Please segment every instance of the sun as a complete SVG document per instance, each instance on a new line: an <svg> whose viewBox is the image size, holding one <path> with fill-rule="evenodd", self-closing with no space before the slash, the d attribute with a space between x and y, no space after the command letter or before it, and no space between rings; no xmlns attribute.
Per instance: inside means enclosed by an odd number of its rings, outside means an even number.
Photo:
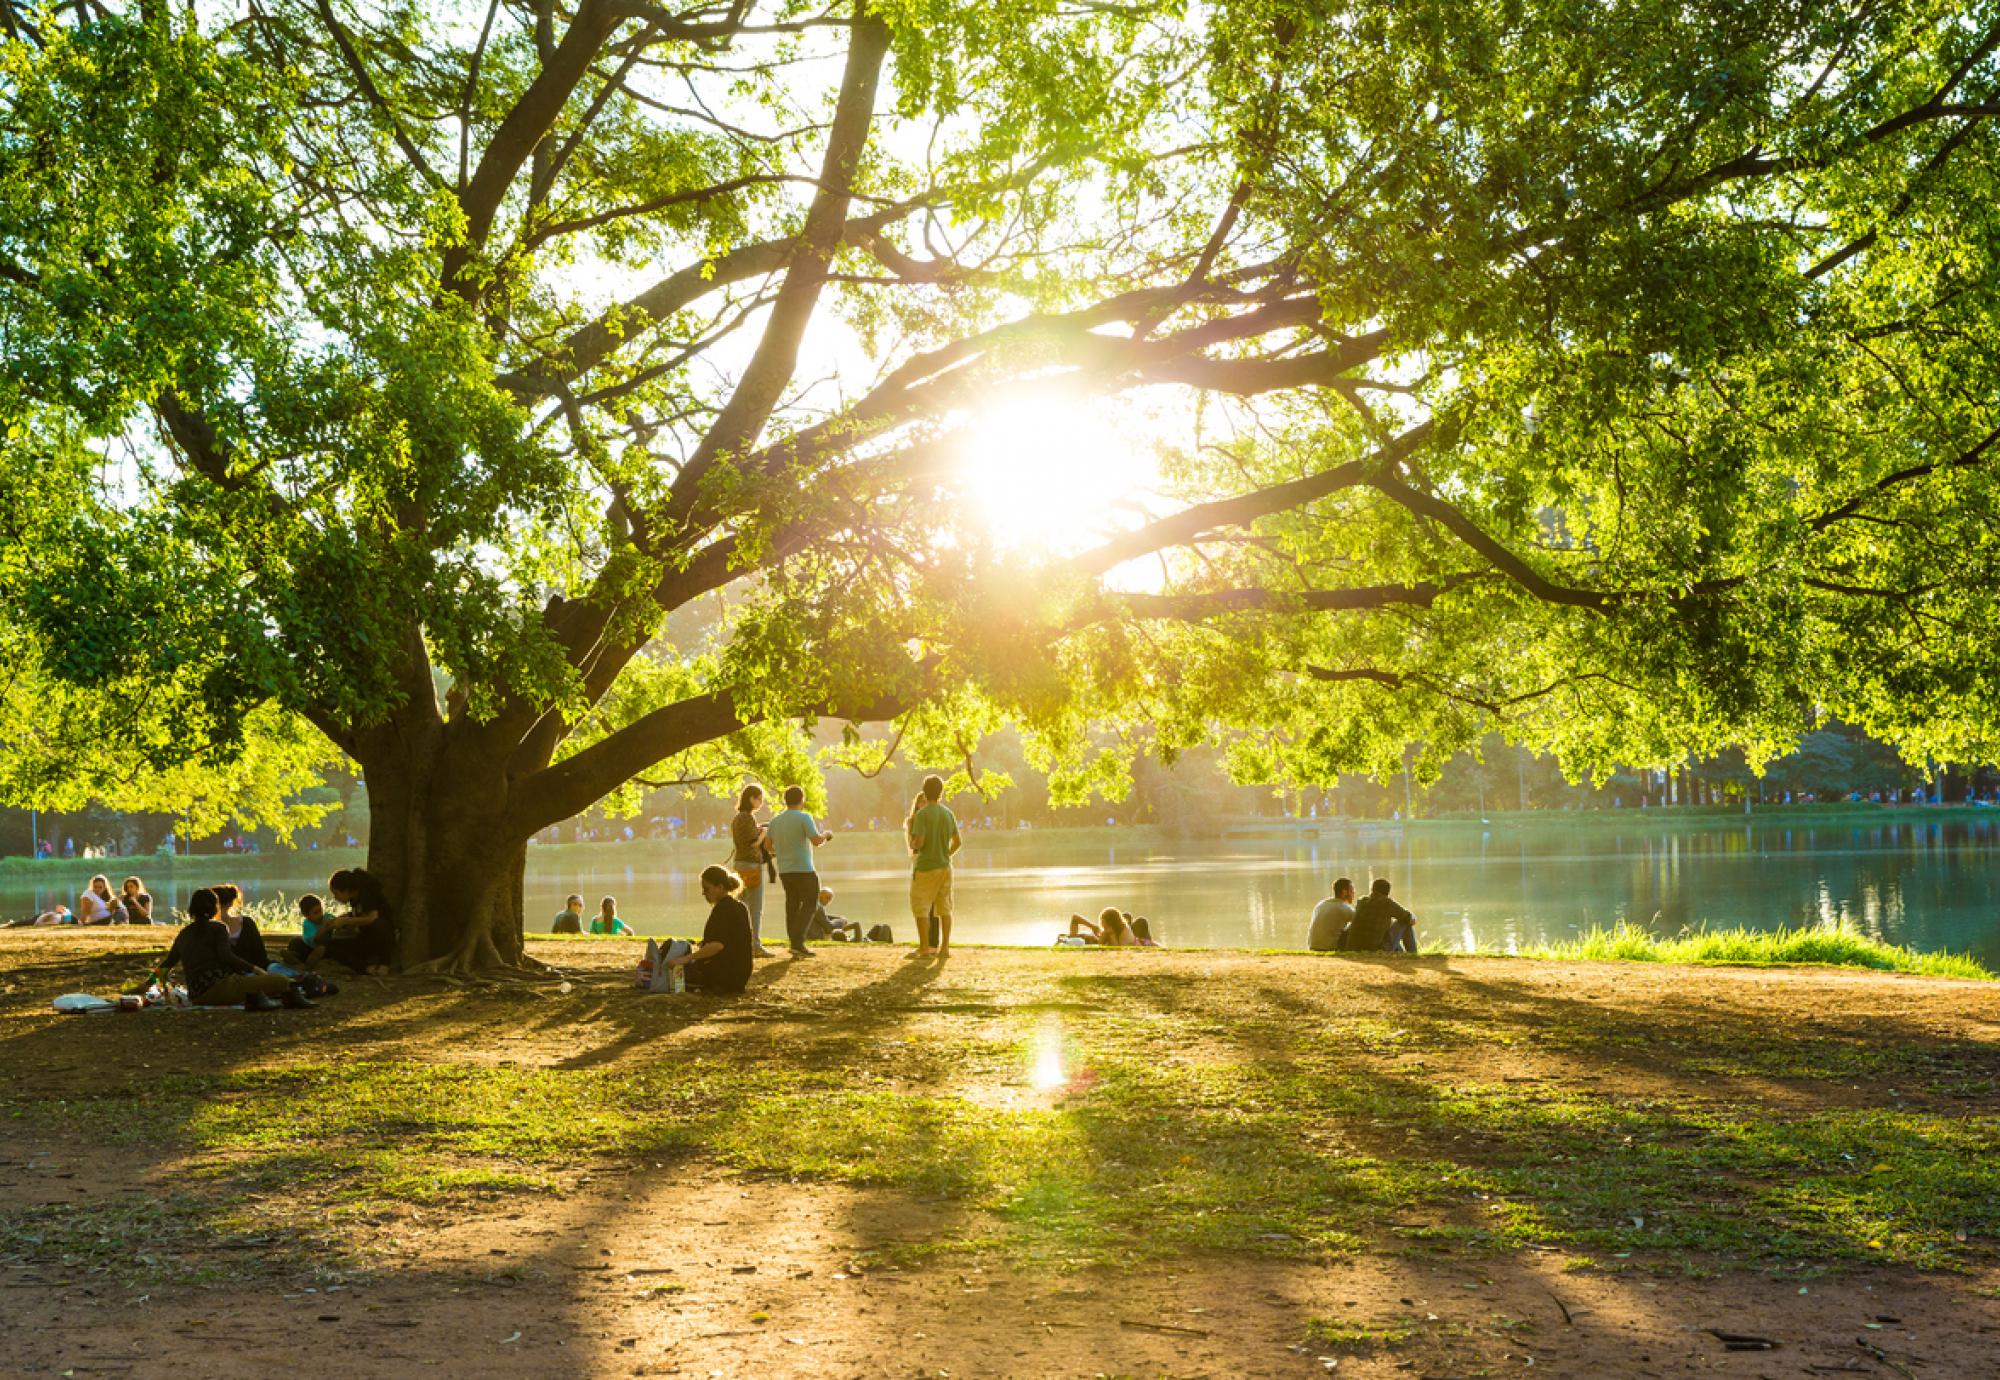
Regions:
<svg viewBox="0 0 2000 1380"><path fill-rule="evenodd" d="M1145 501L1158 488L1159 472L1149 420L1136 410L1050 390L1013 397L971 414L959 431L958 461L966 497L978 522L999 548L1060 557L1084 550L1141 518Z"/></svg>

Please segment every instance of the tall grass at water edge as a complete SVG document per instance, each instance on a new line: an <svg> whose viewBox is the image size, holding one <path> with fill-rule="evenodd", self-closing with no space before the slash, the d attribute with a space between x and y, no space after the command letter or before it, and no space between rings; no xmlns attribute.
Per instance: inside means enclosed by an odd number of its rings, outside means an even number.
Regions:
<svg viewBox="0 0 2000 1380"><path fill-rule="evenodd" d="M1696 930L1669 937L1655 935L1641 927L1623 922L1611 928L1594 927L1576 938L1524 947L1520 956L1551 959L1678 963L1769 964L1812 964L1855 967L1951 978L1994 980L1995 974L1969 955L1917 951L1867 936L1848 928L1804 926L1767 931L1742 929Z"/></svg>

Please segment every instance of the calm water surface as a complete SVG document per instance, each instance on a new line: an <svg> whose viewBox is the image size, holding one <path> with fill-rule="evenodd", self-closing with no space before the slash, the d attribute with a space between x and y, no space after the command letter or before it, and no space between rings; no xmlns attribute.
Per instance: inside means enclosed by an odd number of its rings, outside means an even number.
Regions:
<svg viewBox="0 0 2000 1380"><path fill-rule="evenodd" d="M1320 837L1177 841L1136 834L1125 844L1040 833L970 833L958 861L956 939L1045 945L1075 910L1091 914L1111 903L1150 917L1162 942L1182 945L1299 947L1311 907L1342 873L1361 885L1386 875L1429 943L1502 950L1628 919L1668 934L1694 925L1768 927L1841 921L1871 935L1921 948L1967 951L2000 968L2000 819L1926 819L1912 810L1861 821L1692 821L1667 825L1605 821L1602 816L1464 828L1363 825L1330 828ZM530 928L545 929L567 892L618 896L621 914L642 933L696 933L706 912L693 879L703 863L721 859L724 845L637 842L565 851L560 867L530 858L527 891ZM822 875L837 894L832 910L868 924L887 920L901 940L914 935L906 905L908 865L894 834L842 834L819 852ZM272 858L239 879L253 898L323 888L325 868L301 854L296 872ZM50 886L0 879L0 914L28 913L57 898ZM180 904L195 884L184 872L152 883L153 894ZM779 889L773 886L763 932L783 936ZM76 884L87 878L92 865L78 863ZM232 875L230 864L218 859L218 879Z"/></svg>

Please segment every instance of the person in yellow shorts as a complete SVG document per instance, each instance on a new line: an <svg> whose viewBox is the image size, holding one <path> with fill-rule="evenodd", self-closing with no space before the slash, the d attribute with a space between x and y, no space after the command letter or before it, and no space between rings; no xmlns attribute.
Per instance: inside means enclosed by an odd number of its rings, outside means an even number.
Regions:
<svg viewBox="0 0 2000 1380"><path fill-rule="evenodd" d="M907 841L914 860L910 897L912 914L919 931L919 956L947 955L952 924L952 857L962 844L957 820L950 809L942 803L944 783L938 775L926 776L906 823ZM928 918L935 914L938 924L935 948Z"/></svg>

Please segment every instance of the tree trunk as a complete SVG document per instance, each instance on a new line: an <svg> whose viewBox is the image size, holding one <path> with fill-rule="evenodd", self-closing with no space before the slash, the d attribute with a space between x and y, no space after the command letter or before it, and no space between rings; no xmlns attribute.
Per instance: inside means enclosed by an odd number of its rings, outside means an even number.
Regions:
<svg viewBox="0 0 2000 1380"><path fill-rule="evenodd" d="M409 752L401 735L370 753L363 763L372 807L367 869L383 884L397 927L398 969L455 972L534 967L525 957L523 892L528 832L508 816L504 761L478 734L454 729L429 738L434 750Z"/></svg>

